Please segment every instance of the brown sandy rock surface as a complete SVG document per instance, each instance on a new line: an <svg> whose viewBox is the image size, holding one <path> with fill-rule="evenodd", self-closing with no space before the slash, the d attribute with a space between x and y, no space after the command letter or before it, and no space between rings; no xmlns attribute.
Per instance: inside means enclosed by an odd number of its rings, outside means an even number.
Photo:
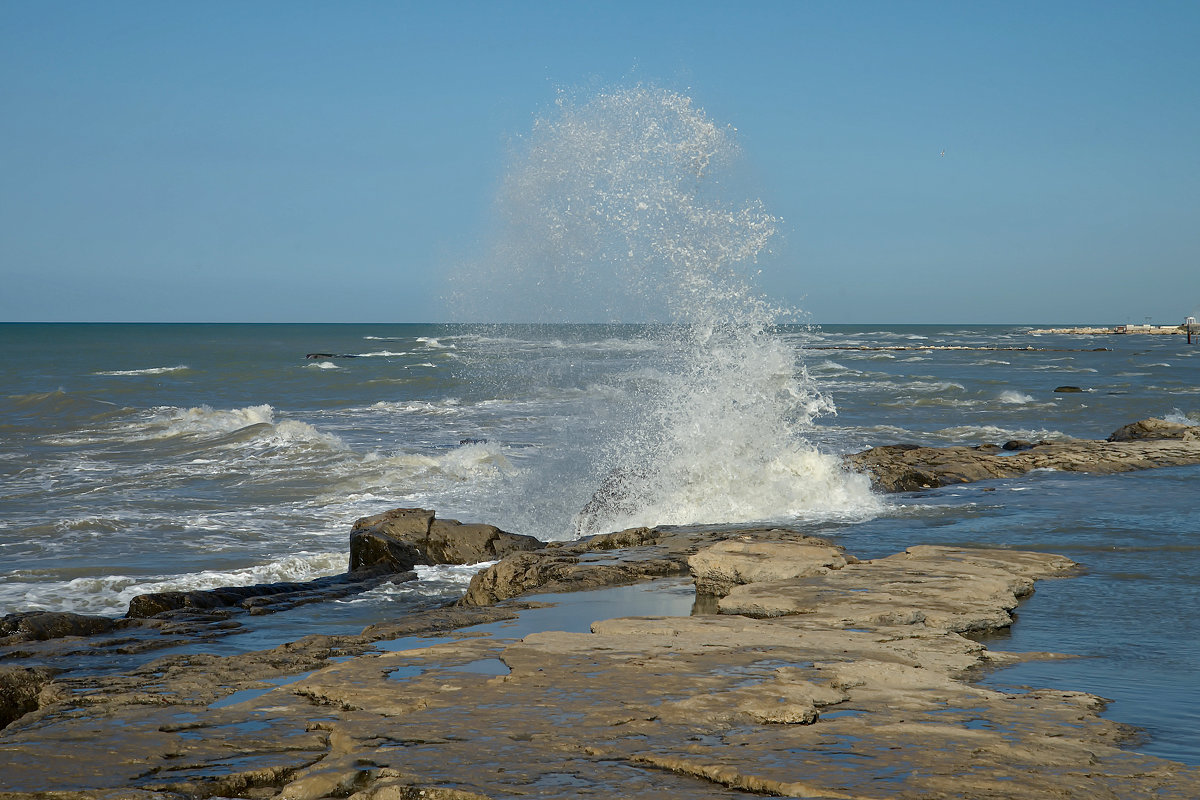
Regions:
<svg viewBox="0 0 1200 800"><path fill-rule="evenodd" d="M1129 730L1100 716L1104 700L1084 693L1040 690L1010 695L971 684L979 670L1033 656L994 653L960 633L1009 625L1008 612L1037 579L1069 575L1074 564L1058 555L918 546L892 557L857 563L829 543L786 531L638 530L599 540L546 549L551 580L529 586L590 585L604 573L632 581L638 559L684 571L689 556L699 564L737 563L737 578L716 615L630 617L595 622L589 634L546 630L511 639L500 626L445 634L448 629L529 613L527 604L446 608L369 629L360 637L311 637L275 650L227 658L199 655L164 658L133 674L54 682L42 688L42 705L0 732L0 798L215 797L380 800L412 798L624 797L735 798L768 795L820 798L1193 798L1200 795L1200 770L1122 749ZM764 559L793 562L782 571L746 568ZM566 596L584 606L611 589ZM704 566L703 574L732 574L728 566ZM755 617L727 612L751 603ZM529 553L507 557L522 564Z"/></svg>
<svg viewBox="0 0 1200 800"><path fill-rule="evenodd" d="M877 447L844 457L847 467L870 475L874 487L889 492L915 491L948 485L1000 478L1013 478L1038 469L1104 474L1163 467L1200 464L1200 426L1188 426L1151 419L1127 425L1105 440L1076 440L1038 443L1017 452L1007 451L997 445L933 447L900 444Z"/></svg>

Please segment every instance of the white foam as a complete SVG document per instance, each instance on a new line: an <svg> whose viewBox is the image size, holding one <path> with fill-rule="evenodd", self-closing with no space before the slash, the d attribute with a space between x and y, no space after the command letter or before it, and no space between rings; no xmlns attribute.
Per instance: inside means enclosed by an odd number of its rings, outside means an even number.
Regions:
<svg viewBox="0 0 1200 800"><path fill-rule="evenodd" d="M380 401L373 404L368 408L373 411L380 411L392 413L409 414L451 415L462 413L461 401L456 398L446 398L437 402L419 401L398 402L392 401Z"/></svg>
<svg viewBox="0 0 1200 800"><path fill-rule="evenodd" d="M339 369L340 367L335 363L328 361L322 361L320 362L312 363L305 365L308 368L313 368L325 370L334 369Z"/></svg>
<svg viewBox="0 0 1200 800"><path fill-rule="evenodd" d="M620 527L630 522L734 522L824 513L871 513L880 506L864 480L841 471L835 458L818 453L804 438L816 416L833 412L832 400L807 377L796 338L774 334L777 323L799 315L771 304L753 287L753 265L776 231L777 221L758 200L729 196L721 177L737 153L732 129L715 123L685 95L642 85L603 92L580 103L562 96L554 115L537 121L504 185L500 200L506 220L488 257L456 277L455 312L479 319L610 321L621 319L670 322L643 332L645 357L612 380L614 401L597 411L596 440L579 437L569 443L581 451L574 459L554 453L551 467L531 467L524 492L536 498L587 496L608 478L622 483L619 501L576 518L583 533ZM540 342L535 352L557 346Z"/></svg>
<svg viewBox="0 0 1200 800"><path fill-rule="evenodd" d="M1179 424L1192 425L1200 425L1200 411L1189 412L1185 413L1178 408L1175 408L1163 417L1165 421Z"/></svg>
<svg viewBox="0 0 1200 800"><path fill-rule="evenodd" d="M964 444L997 443L1015 439L1034 440L1064 440L1072 438L1061 432L1047 429L1032 429L1004 428L992 425L963 425L948 427L936 431L931 435L947 441Z"/></svg>
<svg viewBox="0 0 1200 800"><path fill-rule="evenodd" d="M132 598L141 594L174 591L190 591L279 582L301 582L346 571L347 557L344 552L307 553L301 552L261 564L228 571L211 571L155 577L115 575L83 577L61 582L18 583L14 581L0 587L0 607L27 611L48 610L107 615L124 614ZM20 578L19 573L9 580Z"/></svg>
<svg viewBox="0 0 1200 800"><path fill-rule="evenodd" d="M142 376L168 374L191 370L188 365L176 365L178 366L158 367L130 370L97 371L93 373L95 375L110 376Z"/></svg>
<svg viewBox="0 0 1200 800"><path fill-rule="evenodd" d="M1007 390L1002 392L997 399L1000 403L1019 405L1033 402L1035 398L1033 396L1013 390Z"/></svg>
<svg viewBox="0 0 1200 800"><path fill-rule="evenodd" d="M125 422L120 429L121 438L130 441L150 441L184 437L214 438L219 439L215 444L223 449L232 450L248 447L275 446L303 446L333 450L345 450L348 446L337 436L319 431L310 424L295 420L275 420L275 411L269 404L230 409L214 409L209 406L187 408L157 407L133 422Z"/></svg>

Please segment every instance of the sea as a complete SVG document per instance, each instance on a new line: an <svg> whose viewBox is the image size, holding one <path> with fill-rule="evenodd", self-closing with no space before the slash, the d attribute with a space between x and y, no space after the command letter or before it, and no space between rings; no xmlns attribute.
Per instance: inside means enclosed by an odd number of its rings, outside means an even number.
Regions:
<svg viewBox="0 0 1200 800"><path fill-rule="evenodd" d="M1200 347L1182 336L1034 334L1029 326L927 325L776 325L739 332L735 326L540 324L7 324L0 330L0 614L43 609L120 617L137 593L309 579L346 571L350 527L357 518L398 507L425 507L450 517L558 541L639 524L779 524L830 538L861 558L881 557L921 543L1059 552L1084 566L1079 576L1041 581L1010 631L987 638L992 649L1067 653L1076 659L1034 661L983 676L984 683L1010 692L1043 686L1088 691L1112 700L1106 715L1142 729L1139 751L1200 764L1200 501L1200 466L1100 476L1041 471L1014 478L885 497L840 468L839 455L882 444L954 445L1105 437L1123 424L1152 416L1200 425ZM309 633L345 633L459 596L477 566L421 568L420 580L245 620L242 631L194 647L226 653L268 646Z"/></svg>

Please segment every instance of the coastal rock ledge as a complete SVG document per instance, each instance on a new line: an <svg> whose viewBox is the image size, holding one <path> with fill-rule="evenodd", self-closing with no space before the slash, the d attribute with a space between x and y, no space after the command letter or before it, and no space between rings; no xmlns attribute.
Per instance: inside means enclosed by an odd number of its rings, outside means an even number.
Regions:
<svg viewBox="0 0 1200 800"><path fill-rule="evenodd" d="M461 603L375 624L357 636L310 636L271 650L224 657L197 652L173 654L119 674L7 673L17 716L0 734L0 800L192 800L197 798L403 800L613 797L749 798L764 795L847 800L1110 798L1141 800L1200 797L1200 769L1129 750L1135 732L1100 715L1107 701L1083 692L1037 689L1010 695L971 682L984 670L1055 654L994 652L970 637L1013 625L1012 609L1043 579L1070 578L1078 566L1059 554L919 545L881 559L859 560L833 541L784 528L663 527L638 529L509 553L479 575ZM687 594L691 583L698 589L692 615L664 616L656 593ZM606 620L604 610L621 597L635 615ZM382 515L403 528L431 511ZM535 616L555 604L548 626ZM538 603L518 599L536 589ZM617 584L643 583L635 593Z"/></svg>
<svg viewBox="0 0 1200 800"><path fill-rule="evenodd" d="M906 444L880 446L847 456L843 459L850 469L867 474L875 488L887 492L906 492L984 480L1017 477L1036 469L1046 469L1097 474L1108 474L1145 469L1200 464L1200 427L1154 419L1147 419L1124 426L1104 440L1074 440L1032 443L1019 441L975 446L928 447Z"/></svg>

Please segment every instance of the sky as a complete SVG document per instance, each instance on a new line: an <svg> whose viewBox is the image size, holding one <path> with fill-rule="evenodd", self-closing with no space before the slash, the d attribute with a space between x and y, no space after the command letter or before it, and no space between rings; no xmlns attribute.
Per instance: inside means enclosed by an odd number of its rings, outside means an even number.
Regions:
<svg viewBox="0 0 1200 800"><path fill-rule="evenodd" d="M652 2L228 2L73 2L0 0L0 321L435 322L453 318L444 278L455 266L485 253L498 190L515 148L559 96L643 83L686 94L716 122L736 129L741 181L782 222L756 277L761 293L822 323L1177 323L1200 309L1200 2Z"/></svg>

